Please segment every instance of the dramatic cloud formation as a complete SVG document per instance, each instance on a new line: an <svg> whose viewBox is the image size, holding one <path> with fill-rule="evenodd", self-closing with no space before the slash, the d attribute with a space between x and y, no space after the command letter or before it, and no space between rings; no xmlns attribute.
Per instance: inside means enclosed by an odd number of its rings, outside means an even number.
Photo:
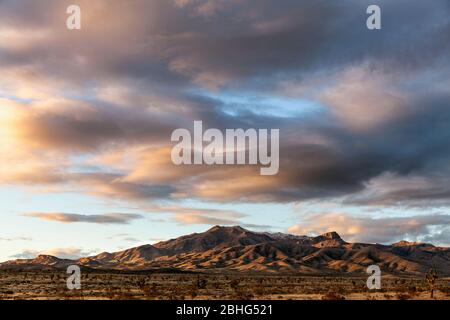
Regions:
<svg viewBox="0 0 450 320"><path fill-rule="evenodd" d="M284 1L278 4L263 0L256 10L251 2L155 1L119 1L113 6L101 0L95 5L82 1L81 5L87 18L85 29L76 35L62 28L64 3L44 2L38 6L30 1L36 15L26 16L10 1L1 2L5 39L24 38L17 31L18 26L31 28L39 41L5 41L0 51L3 67L8 71L2 80L16 97L31 99L27 104L5 100L7 117L2 117L2 126L10 145L3 150L7 161L16 164L0 179L5 183L80 183L89 193L130 198L165 198L194 197L217 201L290 201L347 194L364 189L365 183L386 172L428 176L440 171L448 159L449 86L448 52L449 20L440 12L449 6L442 0L431 6L408 2L408 17L402 14L406 2L381 2L386 13L383 32L370 33L360 21L366 3L353 1L343 4ZM193 119L200 119L214 127L274 127L282 129L282 159L280 175L271 179L257 177L253 169L175 168L168 157L168 136L175 127L189 125ZM257 105L281 96L292 97L291 106L299 111L299 115L283 118L256 112ZM114 174L104 171L74 174L70 156L81 153L93 157L99 166L117 169ZM43 78L48 79L49 96L21 95L22 88L35 88ZM128 166L118 168L108 160L108 154L118 154L127 158ZM306 100L319 106L313 114L302 112ZM29 73L39 75L34 83L23 82ZM229 97L256 97L248 102L237 102ZM443 84L432 89L420 84L430 81ZM221 89L222 94L207 93L210 86ZM284 108L285 101L279 99L274 108ZM414 44L414 52L401 43ZM104 42L95 42L101 33ZM89 81L91 88L86 95L86 86ZM138 19L143 12L146 19ZM119 48L116 43L127 43Z"/></svg>
<svg viewBox="0 0 450 320"><path fill-rule="evenodd" d="M44 220L61 222L64 223L75 223L80 222L100 224L126 224L133 220L143 218L143 215L131 214L113 213L109 214L99 215L85 215L66 213L29 213L24 216L38 218Z"/></svg>
<svg viewBox="0 0 450 320"><path fill-rule="evenodd" d="M446 0L435 0L432 5L422 1L376 1L383 9L383 25L380 31L370 31L365 26L366 7L374 1L364 0L332 1L260 0L257 5L251 0L158 0L77 1L82 9L82 30L74 32L65 29L66 9L71 1L2 0L0 4L0 134L0 186L27 186L46 192L64 191L132 203L142 208L161 203L170 204L173 222L185 224L238 224L244 216L221 211L205 213L187 212L175 208L180 201L187 200L220 203L287 203L334 198L350 205L362 207L441 208L449 206L450 176L448 165L450 157L450 3ZM280 170L277 176L260 176L256 167L240 166L173 166L170 157L170 133L177 128L191 128L194 120L201 120L208 128L280 128ZM32 214L37 218L65 222L126 223L141 216L126 215ZM394 235L384 234L387 240Z"/></svg>

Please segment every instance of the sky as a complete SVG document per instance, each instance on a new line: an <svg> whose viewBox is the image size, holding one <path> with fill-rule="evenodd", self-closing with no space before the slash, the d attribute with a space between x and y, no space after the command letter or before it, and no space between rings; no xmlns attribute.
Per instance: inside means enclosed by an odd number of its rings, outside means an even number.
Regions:
<svg viewBox="0 0 450 320"><path fill-rule="evenodd" d="M313 235L336 230L346 241L388 243L404 240L429 242L445 246L450 245L450 1L444 0L425 1L413 0L382 1L348 0L343 1L279 0L95 0L0 0L0 261L16 258L28 258L42 253L71 258L128 248L205 230L214 225L240 225L251 230ZM258 166L175 166L171 161L171 133L178 128L191 128L197 119L207 128L280 129L280 168L277 176L260 176ZM368 30L366 8L373 3L381 7L382 30ZM66 29L67 7L72 4L81 6L81 30Z"/></svg>

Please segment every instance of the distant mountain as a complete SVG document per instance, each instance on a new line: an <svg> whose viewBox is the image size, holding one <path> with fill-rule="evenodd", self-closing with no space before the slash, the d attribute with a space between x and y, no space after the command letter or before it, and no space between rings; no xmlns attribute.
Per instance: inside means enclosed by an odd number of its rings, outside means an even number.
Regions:
<svg viewBox="0 0 450 320"><path fill-rule="evenodd" d="M442 275L450 275L450 248L436 247L430 244L414 243L403 241L390 245L355 243L347 243L335 232L326 233L316 237L300 236L278 233L267 233L253 232L238 226L230 227L216 226L202 233L195 233L155 244L141 246L114 253L105 252L98 255L74 260L60 259L56 257L41 255L34 259L23 259L8 261L0 264L0 269L41 269L64 268L72 264L99 269L136 270L159 269L176 269L188 271L253 272L285 272L311 274L365 273L368 265L378 264L385 273L417 275L426 273L432 266Z"/></svg>
<svg viewBox="0 0 450 320"><path fill-rule="evenodd" d="M20 259L8 261L0 264L0 269L47 269L60 268L64 268L71 264L73 264L74 260L62 259L48 255L39 255L33 259Z"/></svg>

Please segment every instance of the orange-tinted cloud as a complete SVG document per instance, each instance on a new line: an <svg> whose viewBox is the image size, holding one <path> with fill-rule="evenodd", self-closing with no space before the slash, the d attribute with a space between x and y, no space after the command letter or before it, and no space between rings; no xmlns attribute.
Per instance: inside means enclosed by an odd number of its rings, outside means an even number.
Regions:
<svg viewBox="0 0 450 320"><path fill-rule="evenodd" d="M438 243L448 246L450 242L450 238L448 237L450 225L450 216L443 214L434 214L405 217L385 217L379 218L355 216L342 213L324 213L306 216L301 223L292 226L287 230L291 233L299 235L318 234L334 231L341 235L344 240L351 242L367 242L390 243L402 240L419 241Z"/></svg>

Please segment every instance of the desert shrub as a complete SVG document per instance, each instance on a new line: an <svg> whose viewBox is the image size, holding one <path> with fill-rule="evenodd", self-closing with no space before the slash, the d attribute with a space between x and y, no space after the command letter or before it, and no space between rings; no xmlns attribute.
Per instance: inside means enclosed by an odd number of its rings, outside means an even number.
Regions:
<svg viewBox="0 0 450 320"><path fill-rule="evenodd" d="M239 288L239 289L235 291L235 298L238 300L250 300L255 297L254 296L252 293L244 289Z"/></svg>
<svg viewBox="0 0 450 320"><path fill-rule="evenodd" d="M254 291L255 295L259 296L263 296L265 293L265 288L262 286L256 286L254 289Z"/></svg>
<svg viewBox="0 0 450 320"><path fill-rule="evenodd" d="M230 283L230 287L231 289L236 290L239 286L240 282L239 279L233 279Z"/></svg>
<svg viewBox="0 0 450 320"><path fill-rule="evenodd" d="M412 298L410 294L406 293L397 293L396 296L397 299L400 300L407 300Z"/></svg>
<svg viewBox="0 0 450 320"><path fill-rule="evenodd" d="M197 279L196 285L198 289L205 289L207 285L207 280L205 279L201 279L200 277L198 278Z"/></svg>
<svg viewBox="0 0 450 320"><path fill-rule="evenodd" d="M334 291L331 291L322 296L322 300L345 300L345 297L342 295Z"/></svg>
<svg viewBox="0 0 450 320"><path fill-rule="evenodd" d="M119 291L120 292L116 292L113 296L113 299L118 300L133 300L135 299L134 295L129 292L125 292Z"/></svg>
<svg viewBox="0 0 450 320"><path fill-rule="evenodd" d="M442 292L448 296L450 295L450 287L448 284L447 286L443 286L439 288L441 292Z"/></svg>
<svg viewBox="0 0 450 320"><path fill-rule="evenodd" d="M140 287L141 290L146 298L150 298L158 296L160 294L158 286L156 283L152 283L151 285L144 285Z"/></svg>
<svg viewBox="0 0 450 320"><path fill-rule="evenodd" d="M408 287L407 293L411 296L415 296L417 293L417 288L415 286L412 286Z"/></svg>
<svg viewBox="0 0 450 320"><path fill-rule="evenodd" d="M191 298L191 299L195 299L198 295L198 292L196 288L194 287L193 287L189 290L189 294Z"/></svg>

